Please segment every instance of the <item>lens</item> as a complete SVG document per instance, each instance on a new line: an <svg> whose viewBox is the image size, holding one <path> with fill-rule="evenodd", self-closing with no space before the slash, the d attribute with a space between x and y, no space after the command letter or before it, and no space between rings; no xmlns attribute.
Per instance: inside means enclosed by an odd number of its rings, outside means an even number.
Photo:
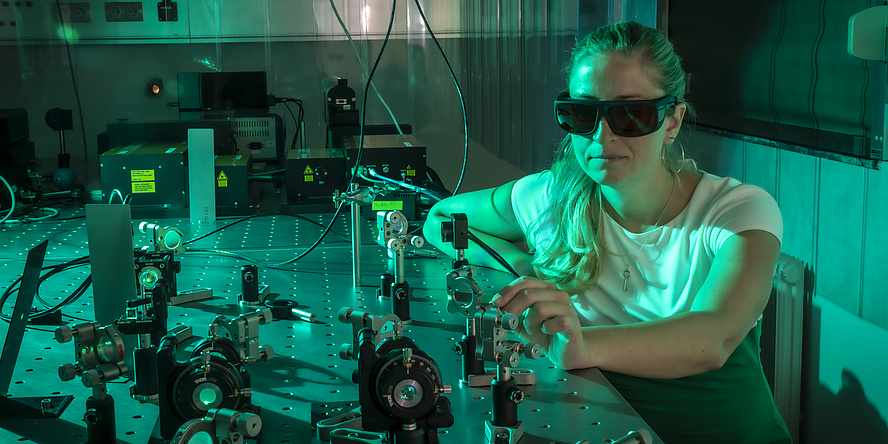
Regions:
<svg viewBox="0 0 888 444"><path fill-rule="evenodd" d="M630 104L613 106L608 109L608 121L613 132L619 136L630 137L646 135L654 131L658 128L658 112L656 104L650 103L644 104Z"/></svg>
<svg viewBox="0 0 888 444"><path fill-rule="evenodd" d="M417 395L416 388L412 386L405 386L401 388L400 393L401 398L406 401L412 401Z"/></svg>
<svg viewBox="0 0 888 444"><path fill-rule="evenodd" d="M596 129L599 119L598 111L594 106L578 104L564 103L556 105L556 114L559 125L565 130L572 133L581 134L592 132Z"/></svg>
<svg viewBox="0 0 888 444"><path fill-rule="evenodd" d="M392 399L400 408L409 409L417 406L424 399L422 387L418 381L411 379L406 379L399 382L394 388Z"/></svg>
<svg viewBox="0 0 888 444"><path fill-rule="evenodd" d="M161 279L161 274L160 270L152 266L148 266L141 270L139 277L139 283L144 287L149 290L154 289L159 283Z"/></svg>
<svg viewBox="0 0 888 444"><path fill-rule="evenodd" d="M191 396L192 405L197 411L206 412L213 408L219 407L223 401L223 393L221 389L218 385L208 382L203 382L193 389Z"/></svg>

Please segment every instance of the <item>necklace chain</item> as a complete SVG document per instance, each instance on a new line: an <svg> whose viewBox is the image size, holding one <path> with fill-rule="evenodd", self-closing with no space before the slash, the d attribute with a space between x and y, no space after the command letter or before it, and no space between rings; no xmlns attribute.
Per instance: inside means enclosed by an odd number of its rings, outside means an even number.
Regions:
<svg viewBox="0 0 888 444"><path fill-rule="evenodd" d="M648 230L643 243L635 253L631 256L620 254L625 266L625 270L621 273L624 279L623 284L623 291L628 291L628 283L631 272L630 273L629 259L635 259L637 256L648 243L651 237L651 232L658 227L670 203L674 193L677 179L673 178L671 191L663 208L659 216L652 229Z"/></svg>

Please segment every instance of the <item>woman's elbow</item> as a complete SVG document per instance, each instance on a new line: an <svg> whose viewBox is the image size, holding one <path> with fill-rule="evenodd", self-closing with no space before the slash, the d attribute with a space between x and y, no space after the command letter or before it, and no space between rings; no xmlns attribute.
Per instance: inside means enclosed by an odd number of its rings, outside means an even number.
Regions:
<svg viewBox="0 0 888 444"><path fill-rule="evenodd" d="M705 371L717 370L723 367L735 350L740 341L733 339L728 339L719 342L709 349L709 351L704 350L701 354L701 365Z"/></svg>

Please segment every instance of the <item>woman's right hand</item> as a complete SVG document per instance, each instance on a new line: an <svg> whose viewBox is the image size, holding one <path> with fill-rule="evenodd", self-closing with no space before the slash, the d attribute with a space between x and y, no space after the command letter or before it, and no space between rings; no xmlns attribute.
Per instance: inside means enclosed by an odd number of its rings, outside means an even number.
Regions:
<svg viewBox="0 0 888 444"><path fill-rule="evenodd" d="M518 333L523 340L539 344L553 363L566 370L591 367L590 361L587 357L587 351L576 312L572 305L568 294L551 283L530 277L520 277L501 289L491 302L506 312L520 315L521 327Z"/></svg>

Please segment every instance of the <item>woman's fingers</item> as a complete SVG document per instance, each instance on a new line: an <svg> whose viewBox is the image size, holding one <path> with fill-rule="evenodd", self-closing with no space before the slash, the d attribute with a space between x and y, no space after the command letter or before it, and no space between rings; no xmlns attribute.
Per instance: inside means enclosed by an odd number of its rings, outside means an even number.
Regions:
<svg viewBox="0 0 888 444"><path fill-rule="evenodd" d="M538 302L545 301L555 301L563 303L569 303L569 298L565 291L560 290L553 284L533 278L521 277L501 289L499 293L492 299L492 303L506 311L512 313L521 313L529 307Z"/></svg>
<svg viewBox="0 0 888 444"><path fill-rule="evenodd" d="M571 331L578 326L578 322L572 322L577 318L573 307L566 303L551 301L542 301L536 303L522 312L523 326L528 334L542 333L549 335L565 331Z"/></svg>
<svg viewBox="0 0 888 444"><path fill-rule="evenodd" d="M581 339L577 341L571 338L581 338L579 321L568 294L551 283L523 276L506 286L493 298L492 303L506 312L520 315L520 329L517 333L526 341L538 343L554 362L561 362L564 353L572 353L578 349L582 349Z"/></svg>

